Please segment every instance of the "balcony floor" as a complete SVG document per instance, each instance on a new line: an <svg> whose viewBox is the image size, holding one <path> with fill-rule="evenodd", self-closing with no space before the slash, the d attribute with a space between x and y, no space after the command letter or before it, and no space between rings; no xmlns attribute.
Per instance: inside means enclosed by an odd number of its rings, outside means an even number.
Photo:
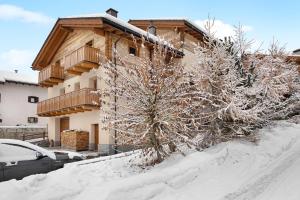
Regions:
<svg viewBox="0 0 300 200"><path fill-rule="evenodd" d="M67 108L60 110L54 111L43 113L38 113L38 116L43 117L48 117L59 116L71 114L82 112L90 111L99 109L99 106L97 105L79 105L81 106L76 106L68 108Z"/></svg>

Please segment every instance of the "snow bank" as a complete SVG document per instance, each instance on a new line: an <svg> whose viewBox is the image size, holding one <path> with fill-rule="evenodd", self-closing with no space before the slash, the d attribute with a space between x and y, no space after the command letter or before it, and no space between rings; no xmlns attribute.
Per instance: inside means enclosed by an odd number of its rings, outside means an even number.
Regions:
<svg viewBox="0 0 300 200"><path fill-rule="evenodd" d="M86 156L80 153L70 151L62 150L53 150L54 153L64 153L68 155L69 159L74 159L76 157L83 158L81 159L86 159Z"/></svg>
<svg viewBox="0 0 300 200"><path fill-rule="evenodd" d="M223 143L202 152L193 152L184 157L180 155L174 155L161 164L146 170L142 170L137 167L131 167L129 161L134 155L116 157L100 158L69 164L64 168L48 174L31 176L19 181L13 180L6 182L0 183L0 199L21 200L59 199L63 200L100 199L118 200L123 199L137 200L156 199L162 199L166 200L183 199L225 199L229 200L238 199L296 199L300 199L300 193L299 189L300 181L300 124L281 123L274 128L265 128L260 133L261 139L257 145L243 141L234 141Z"/></svg>

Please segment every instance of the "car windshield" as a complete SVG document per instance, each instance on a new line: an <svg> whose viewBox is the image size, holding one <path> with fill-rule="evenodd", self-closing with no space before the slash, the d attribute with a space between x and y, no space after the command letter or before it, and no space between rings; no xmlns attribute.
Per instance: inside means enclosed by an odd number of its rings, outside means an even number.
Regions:
<svg viewBox="0 0 300 200"><path fill-rule="evenodd" d="M35 160L36 158L36 151L33 150L29 148L17 145L8 144L2 143L0 143L0 162L10 162L14 161L14 162L18 161L29 160Z"/></svg>

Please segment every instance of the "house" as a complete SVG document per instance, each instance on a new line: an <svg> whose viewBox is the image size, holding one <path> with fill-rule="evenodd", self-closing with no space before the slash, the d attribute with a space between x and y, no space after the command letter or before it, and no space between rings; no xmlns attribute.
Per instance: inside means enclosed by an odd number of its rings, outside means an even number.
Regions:
<svg viewBox="0 0 300 200"><path fill-rule="evenodd" d="M113 9L108 9L105 14L96 14L59 18L53 28L35 59L32 65L32 68L39 71L39 84L48 88L48 99L39 102L37 110L40 117L49 117L48 126L48 137L57 145L61 145L61 133L65 130L79 130L88 132L88 144L89 150L94 150L104 154L110 154L114 152L112 145L116 142L110 135L108 130L102 130L103 125L100 121L100 101L97 95L90 91L102 89L105 85L101 77L102 70L97 76L95 69L99 68L99 63L105 58L109 59L119 65L120 63L114 59L113 46L122 55L126 56L130 55L128 62L133 62L139 56L146 56L151 57L151 49L156 41L160 40L160 37L171 37L175 46L171 48L176 52L176 57L185 63L191 62L194 55L192 44L203 41L204 37L204 32L189 21L184 19L160 20L132 20L126 22L118 18L118 12ZM140 46L141 40L145 41L145 46L143 54L140 52L142 48L135 46L132 35ZM178 34L174 34L175 29Z"/></svg>
<svg viewBox="0 0 300 200"><path fill-rule="evenodd" d="M18 72L17 70L13 71L0 71L0 126L18 126L22 125L29 126L47 126L47 118L39 117L37 115L37 104L38 102L47 98L47 89L43 88L38 85L37 80L35 82L34 77L27 76Z"/></svg>
<svg viewBox="0 0 300 200"><path fill-rule="evenodd" d="M292 54L288 56L288 60L290 60L294 62L299 65L298 67L298 71L300 75L300 49L295 49L297 50L294 50Z"/></svg>

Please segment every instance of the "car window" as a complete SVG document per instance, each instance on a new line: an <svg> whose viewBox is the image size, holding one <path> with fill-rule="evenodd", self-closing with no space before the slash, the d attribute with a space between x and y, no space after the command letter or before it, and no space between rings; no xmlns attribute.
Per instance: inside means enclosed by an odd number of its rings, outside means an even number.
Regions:
<svg viewBox="0 0 300 200"><path fill-rule="evenodd" d="M20 146L19 145L5 144L1 143L0 146L0 162L9 162L14 161L31 160L35 160L36 158L36 151L33 150L26 147Z"/></svg>

